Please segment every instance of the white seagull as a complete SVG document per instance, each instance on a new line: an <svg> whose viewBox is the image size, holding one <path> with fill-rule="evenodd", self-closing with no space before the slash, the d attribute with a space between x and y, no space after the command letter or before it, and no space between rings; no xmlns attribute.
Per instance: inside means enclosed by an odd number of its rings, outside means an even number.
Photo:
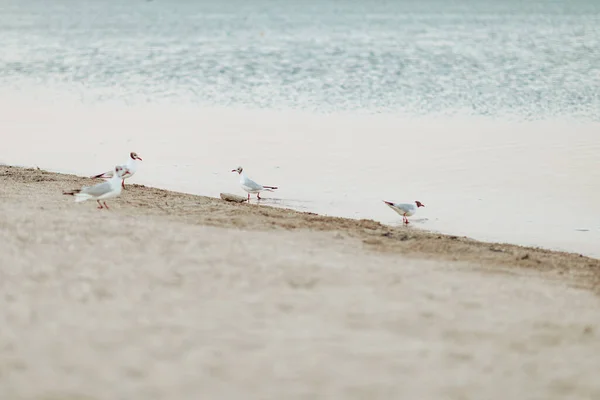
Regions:
<svg viewBox="0 0 600 400"><path fill-rule="evenodd" d="M247 177L243 172L243 168L241 166L235 169L230 172L237 172L240 176L239 182L243 190L245 190L248 194L248 201L250 201L250 193L257 193L257 199L261 199L260 194L261 191L268 191L272 192L278 187L270 186L264 186L257 183Z"/></svg>
<svg viewBox="0 0 600 400"><path fill-rule="evenodd" d="M413 205L413 203L396 203L385 201L383 202L397 213L403 217L403 223L408 224L409 222L407 217L414 215L417 211L419 207L424 207L426 206L419 201L415 201Z"/></svg>
<svg viewBox="0 0 600 400"><path fill-rule="evenodd" d="M137 160L142 161L142 158L139 157L136 152L130 152L130 158L126 164L120 166L124 171L122 177L122 186L124 189L124 180L133 176L136 172L139 164ZM113 170L97 175L91 177L93 178L111 178L113 175Z"/></svg>
<svg viewBox="0 0 600 400"><path fill-rule="evenodd" d="M75 202L81 202L89 200L96 200L98 204L98 209L109 208L105 200L111 198L117 197L121 194L122 188L121 184L125 170L122 166L116 166L111 173L111 179L93 186L86 186L81 189L63 192L64 195L71 195L75 197ZM103 200L104 207L101 203L100 200Z"/></svg>

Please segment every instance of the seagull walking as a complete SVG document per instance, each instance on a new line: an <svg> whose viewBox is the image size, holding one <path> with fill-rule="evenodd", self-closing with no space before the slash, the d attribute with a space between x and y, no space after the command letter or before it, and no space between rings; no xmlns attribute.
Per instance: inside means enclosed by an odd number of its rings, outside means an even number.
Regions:
<svg viewBox="0 0 600 400"><path fill-rule="evenodd" d="M403 222L406 224L410 223L407 217L414 215L417 211L419 207L424 207L426 206L419 201L415 201L414 203L396 203L384 201L384 203L397 213L403 217Z"/></svg>
<svg viewBox="0 0 600 400"><path fill-rule="evenodd" d="M93 186L86 186L81 189L63 192L64 195L71 195L75 197L75 202L83 202L89 200L96 200L98 204L98 209L109 208L105 200L107 199L116 197L120 195L122 191L122 187L121 185L125 171L122 166L116 166L111 173L111 179ZM103 205L101 202L102 199Z"/></svg>
<svg viewBox="0 0 600 400"><path fill-rule="evenodd" d="M124 180L131 177L135 174L137 170L139 165L138 160L142 162L142 158L140 158L136 152L131 152L129 160L126 164L120 166L124 171L122 176L122 180L121 184L124 189ZM91 177L93 178L111 178L113 175L113 170L97 175Z"/></svg>
<svg viewBox="0 0 600 400"><path fill-rule="evenodd" d="M264 186L257 183L247 177L243 172L243 168L241 166L235 169L230 172L237 172L240 176L239 182L243 190L245 190L248 194L248 201L250 201L250 194L257 193L257 199L261 199L260 192L265 191L272 192L279 187L269 186Z"/></svg>

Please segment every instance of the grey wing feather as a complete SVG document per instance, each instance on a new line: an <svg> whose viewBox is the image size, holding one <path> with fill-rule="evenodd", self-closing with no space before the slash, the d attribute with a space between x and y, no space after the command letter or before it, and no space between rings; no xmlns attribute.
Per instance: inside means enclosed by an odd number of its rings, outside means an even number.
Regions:
<svg viewBox="0 0 600 400"><path fill-rule="evenodd" d="M112 187L111 182L106 181L97 185L89 187L86 187L82 188L81 193L88 194L92 196L97 197L110 192L112 191Z"/></svg>
<svg viewBox="0 0 600 400"><path fill-rule="evenodd" d="M259 184L248 178L247 178L244 184L246 186L253 190L258 190L263 189L263 186Z"/></svg>
<svg viewBox="0 0 600 400"><path fill-rule="evenodd" d="M412 211L417 208L416 207L414 204L406 203L404 203L396 205L403 210L407 212L410 211Z"/></svg>

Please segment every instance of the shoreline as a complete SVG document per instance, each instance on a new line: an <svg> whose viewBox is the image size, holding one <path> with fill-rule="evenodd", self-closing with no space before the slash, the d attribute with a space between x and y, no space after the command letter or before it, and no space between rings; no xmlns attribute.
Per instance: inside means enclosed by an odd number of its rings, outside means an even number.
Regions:
<svg viewBox="0 0 600 400"><path fill-rule="evenodd" d="M50 105L39 110L12 104L3 121L13 132L1 160L10 165L38 166L58 172L90 176L106 169L107 160L122 164L132 149L152 163L143 163L144 173L134 177L134 182L170 190L215 197L221 192L238 193L239 185L229 171L241 164L249 175L263 183L282 186L281 206L333 216L371 219L395 226L399 218L386 207L381 207L381 200L405 202L421 200L429 207L416 217L424 216L423 228L452 235L468 236L481 241L507 243L578 253L599 259L600 225L595 215L600 215L600 194L590 182L600 179L594 159L600 148L596 138L597 125L587 124L578 127L578 141L563 147L564 132L572 128L566 121L511 122L448 116L440 120L417 117L366 115L351 117L296 114L270 110L264 112L206 108L166 107L157 113L150 105L137 108L79 106L75 115ZM405 153L395 167L380 160L392 160L406 139L418 151ZM327 132L357 132L339 148ZM556 204L569 204L569 213L554 217ZM410 179L400 179L396 168L413 173ZM70 154L61 144L70 142L78 151ZM30 120L45 128L40 132L24 122ZM396 134L397 126L402 126L407 136ZM361 163L355 163L351 157L361 153ZM46 131L56 139L46 144ZM314 154L312 161L307 164L304 154ZM564 167L551 162L556 159L564 160ZM206 127L200 134L193 128L200 125ZM540 141L547 143L547 151L539 148ZM45 146L30 146L31 140ZM251 153L261 154L261 158L249 157ZM521 174L525 168L532 174Z"/></svg>
<svg viewBox="0 0 600 400"><path fill-rule="evenodd" d="M407 256L421 259L470 263L490 267L514 267L538 271L559 279L567 279L576 282L576 286L585 287L600 295L600 260L579 254L534 247L504 243L486 242L466 237L427 231L411 226L393 227L370 219L357 219L327 216L264 204L257 204L255 199L249 203L233 203L217 198L172 191L143 185L126 183L126 187L121 196L108 202L115 204L116 211L126 210L129 215L149 215L166 217L186 224L201 225L257 231L305 231L334 233L338 237L346 237L360 241L367 251ZM94 184L99 181L85 177L17 166L0 165L0 176L5 180L23 184L50 182L57 188L68 189ZM87 203L70 205L61 195L55 198L65 206L86 207Z"/></svg>

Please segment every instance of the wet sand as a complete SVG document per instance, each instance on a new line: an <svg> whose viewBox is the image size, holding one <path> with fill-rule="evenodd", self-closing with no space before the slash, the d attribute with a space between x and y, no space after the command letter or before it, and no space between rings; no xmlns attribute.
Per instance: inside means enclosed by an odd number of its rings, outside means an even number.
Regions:
<svg viewBox="0 0 600 400"><path fill-rule="evenodd" d="M432 234L416 228L388 227L374 221L335 218L254 204L241 204L129 184L121 197L109 203L111 211L97 211L94 203L77 204L60 192L92 182L88 179L31 169L0 167L0 322L0 398L15 399L259 399L380 399L403 398L434 399L594 399L600 397L599 369L600 333L599 301L600 261L572 254L475 241L461 237Z"/></svg>

